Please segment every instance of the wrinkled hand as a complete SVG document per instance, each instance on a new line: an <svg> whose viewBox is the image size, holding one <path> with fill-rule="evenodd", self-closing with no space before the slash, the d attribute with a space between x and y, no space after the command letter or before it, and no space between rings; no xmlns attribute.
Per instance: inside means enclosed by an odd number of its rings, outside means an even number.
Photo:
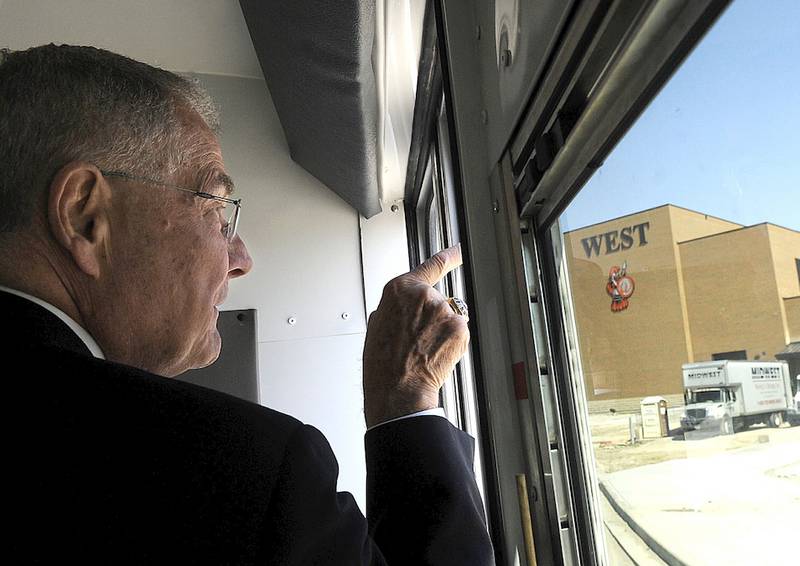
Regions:
<svg viewBox="0 0 800 566"><path fill-rule="evenodd" d="M363 358L363 380L365 400L365 416L368 427L399 416L437 407L439 390L465 352L470 337L466 319L454 312L443 295L433 288L434 284L462 263L460 246L454 246L435 255L410 272L395 278L386 285L378 308L369 318Z"/></svg>

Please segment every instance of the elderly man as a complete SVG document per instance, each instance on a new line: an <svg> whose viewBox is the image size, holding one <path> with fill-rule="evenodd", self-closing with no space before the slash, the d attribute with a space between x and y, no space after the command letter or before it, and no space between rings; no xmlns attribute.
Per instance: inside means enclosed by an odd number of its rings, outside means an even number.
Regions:
<svg viewBox="0 0 800 566"><path fill-rule="evenodd" d="M8 492L5 507L12 526L6 538L19 562L271 564L491 564L493 559L474 478L471 440L435 413L440 387L467 346L467 324L431 286L461 262L459 249L448 250L387 285L380 306L370 318L364 354L364 388L367 425L368 521L362 516L349 493L336 493L337 464L326 441L316 429L269 409L168 378L215 361L221 347L215 320L231 279L247 274L253 264L237 229L240 207L221 156L214 105L197 86L171 73L95 48L51 45L0 55L0 298L8 332L2 346L5 367Z"/></svg>

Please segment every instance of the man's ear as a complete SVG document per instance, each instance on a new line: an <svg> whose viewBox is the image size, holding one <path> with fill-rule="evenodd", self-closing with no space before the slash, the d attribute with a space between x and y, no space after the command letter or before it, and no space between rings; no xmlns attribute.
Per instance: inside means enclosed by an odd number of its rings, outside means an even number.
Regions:
<svg viewBox="0 0 800 566"><path fill-rule="evenodd" d="M90 163L82 162L70 162L58 171L50 184L48 200L48 223L55 240L70 254L78 268L93 279L100 276L109 234L109 211L110 201L107 184L98 168Z"/></svg>

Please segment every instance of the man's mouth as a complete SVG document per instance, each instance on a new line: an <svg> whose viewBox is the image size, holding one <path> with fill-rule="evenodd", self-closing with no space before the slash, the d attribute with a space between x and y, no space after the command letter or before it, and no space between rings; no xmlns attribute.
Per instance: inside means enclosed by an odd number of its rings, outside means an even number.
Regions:
<svg viewBox="0 0 800 566"><path fill-rule="evenodd" d="M215 304L215 308L219 309L224 303L227 298L227 289L226 291L222 296Z"/></svg>

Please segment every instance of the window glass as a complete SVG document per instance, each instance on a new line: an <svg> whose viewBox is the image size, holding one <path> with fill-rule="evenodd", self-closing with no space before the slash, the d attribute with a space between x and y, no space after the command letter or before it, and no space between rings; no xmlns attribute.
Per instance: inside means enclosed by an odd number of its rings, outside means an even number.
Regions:
<svg viewBox="0 0 800 566"><path fill-rule="evenodd" d="M638 541L667 563L706 564L770 564L798 556L796 533L800 495L800 420L793 392L800 369L800 135L800 72L800 2L740 0L734 2L558 220L561 236L557 243L569 281L563 297L573 318L572 361L585 385L592 444L607 525L622 524L634 537L616 539Z"/></svg>
<svg viewBox="0 0 800 566"><path fill-rule="evenodd" d="M448 125L449 116L442 100L436 122L432 124L432 136L423 183L415 211L418 239L417 245L420 258L424 259L446 248L461 243L456 201L458 188L454 176ZM447 381L441 391L441 403L447 417L452 423L476 438L474 467L478 487L482 497L486 503L486 487L484 474L475 372L471 345L454 370L453 378ZM467 282L463 267L450 272L435 288L446 297L457 297L467 301Z"/></svg>

